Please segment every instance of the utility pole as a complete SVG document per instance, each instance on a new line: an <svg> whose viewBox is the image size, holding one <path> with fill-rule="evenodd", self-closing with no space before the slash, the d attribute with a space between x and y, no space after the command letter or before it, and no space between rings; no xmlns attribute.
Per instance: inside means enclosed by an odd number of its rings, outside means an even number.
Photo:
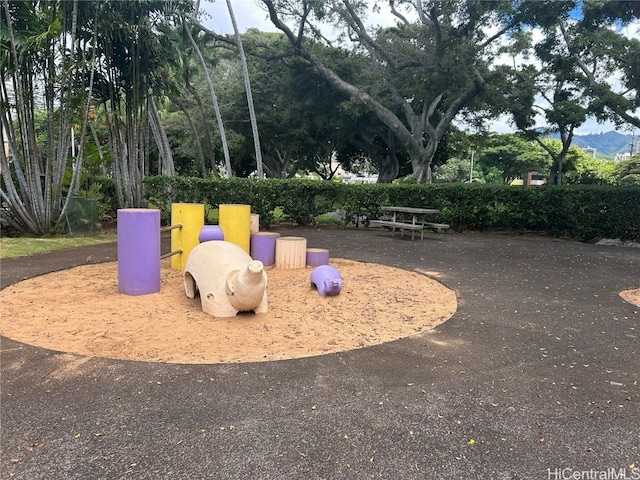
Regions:
<svg viewBox="0 0 640 480"><path fill-rule="evenodd" d="M471 155L470 170L469 183L472 183L473 181L473 170L474 160L475 150L476 149L472 150Z"/></svg>

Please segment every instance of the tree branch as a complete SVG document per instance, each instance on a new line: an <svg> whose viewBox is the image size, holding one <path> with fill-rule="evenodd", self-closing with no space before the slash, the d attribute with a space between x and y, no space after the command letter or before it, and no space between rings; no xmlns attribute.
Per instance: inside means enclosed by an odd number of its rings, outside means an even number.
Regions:
<svg viewBox="0 0 640 480"><path fill-rule="evenodd" d="M612 94L619 95L612 91L610 86L597 81L593 72L589 70L587 66L577 53L571 42L567 31L563 23L561 21L559 27L570 54L580 69L585 75L590 87L601 91L605 91ZM606 99L604 95L600 95L599 97L615 116L616 115L624 120L628 123L636 127L640 128L640 119L629 114L618 104L614 104Z"/></svg>
<svg viewBox="0 0 640 480"><path fill-rule="evenodd" d="M410 22L399 12L395 9L395 1L393 0L389 0L389 5L391 13L397 18L406 26L410 26ZM420 0L419 1L421 4Z"/></svg>

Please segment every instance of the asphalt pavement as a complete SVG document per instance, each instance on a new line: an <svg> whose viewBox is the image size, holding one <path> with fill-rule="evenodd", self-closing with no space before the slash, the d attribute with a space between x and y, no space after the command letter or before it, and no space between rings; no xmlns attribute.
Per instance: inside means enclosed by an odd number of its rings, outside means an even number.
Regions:
<svg viewBox="0 0 640 480"><path fill-rule="evenodd" d="M364 349L294 360L258 363L190 365L135 362L81 356L44 349L1 337L0 446L0 478L39 479L540 479L640 478L640 308L622 300L619 291L640 286L640 249L550 239L476 234L426 234L424 241L393 237L385 231L358 229L293 229L277 230L284 234L306 236L309 247L329 248L331 256L389 265L430 275L456 292L459 307L451 319L428 333ZM1 261L1 288L32 276L77 265L116 260L116 245L109 244Z"/></svg>

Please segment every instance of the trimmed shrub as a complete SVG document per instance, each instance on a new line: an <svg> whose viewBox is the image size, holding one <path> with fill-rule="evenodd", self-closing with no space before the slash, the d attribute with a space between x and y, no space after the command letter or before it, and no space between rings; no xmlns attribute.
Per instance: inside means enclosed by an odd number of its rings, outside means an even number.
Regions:
<svg viewBox="0 0 640 480"><path fill-rule="evenodd" d="M357 226L380 216L380 207L386 205L399 205L439 209L440 213L432 218L433 222L450 224L454 230L498 231L502 230L540 233L589 241L601 238L619 238L623 240L640 240L640 186L609 186L587 185L533 187L529 188L497 185L467 184L344 184L311 180L283 179L204 179L179 177L149 177L145 180L146 196L150 204L161 210L164 219L168 218L171 203L179 202L200 203L216 208L222 203L239 203L251 205L252 212L260 215L261 227L268 228L275 218L284 216L301 226L313 225L319 215L338 210L344 212L345 224L353 223Z"/></svg>

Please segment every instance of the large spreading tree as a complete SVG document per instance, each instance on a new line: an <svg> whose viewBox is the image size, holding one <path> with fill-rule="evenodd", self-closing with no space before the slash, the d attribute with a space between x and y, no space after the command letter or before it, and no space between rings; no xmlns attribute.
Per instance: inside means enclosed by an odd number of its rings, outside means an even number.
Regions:
<svg viewBox="0 0 640 480"><path fill-rule="evenodd" d="M511 12L511 2L447 1L407 1L399 0L387 2L397 20L395 28L372 29L366 28L365 15L370 2L351 0L324 2L309 0L262 0L269 12L271 20L288 38L293 52L308 61L331 86L366 106L387 126L410 157L414 177L419 182L429 182L431 178L431 165L439 144L451 124L475 98L483 93L497 45L507 32L518 25ZM366 52L369 59L368 74L348 82L320 59L308 46L310 37L321 38L321 25L327 21L343 29L349 41L347 46L357 52Z"/></svg>

